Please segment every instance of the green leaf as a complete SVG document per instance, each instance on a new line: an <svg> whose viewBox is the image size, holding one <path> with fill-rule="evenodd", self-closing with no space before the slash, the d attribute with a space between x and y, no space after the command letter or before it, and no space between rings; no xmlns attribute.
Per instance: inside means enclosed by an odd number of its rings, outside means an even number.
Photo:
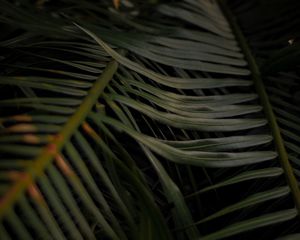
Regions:
<svg viewBox="0 0 300 240"><path fill-rule="evenodd" d="M212 240L223 239L221 238L232 236L242 232L244 232L260 227L262 227L278 223L292 219L296 217L297 215L297 210L295 209L287 209L289 210L280 211L269 214L265 214L260 216L231 225L219 231L206 236L201 239L208 240Z"/></svg>

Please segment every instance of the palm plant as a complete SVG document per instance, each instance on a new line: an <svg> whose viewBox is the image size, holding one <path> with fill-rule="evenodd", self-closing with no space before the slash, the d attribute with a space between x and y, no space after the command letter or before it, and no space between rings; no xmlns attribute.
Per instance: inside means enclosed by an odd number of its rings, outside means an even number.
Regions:
<svg viewBox="0 0 300 240"><path fill-rule="evenodd" d="M53 1L37 5L28 0L14 1L0 0L2 32L0 62L1 119L0 148L0 239L156 239L271 239L292 234L286 239L298 239L300 202L298 182L300 161L299 106L293 103L299 101L299 48L297 44L299 18L294 21L299 3L288 4L284 1L245 1L203 1L191 0L162 2L157 5L124 2L117 11L111 1L62 0L58 7ZM257 17L266 8L271 10L253 23L243 17L250 13ZM267 21L281 15L275 23Z"/></svg>

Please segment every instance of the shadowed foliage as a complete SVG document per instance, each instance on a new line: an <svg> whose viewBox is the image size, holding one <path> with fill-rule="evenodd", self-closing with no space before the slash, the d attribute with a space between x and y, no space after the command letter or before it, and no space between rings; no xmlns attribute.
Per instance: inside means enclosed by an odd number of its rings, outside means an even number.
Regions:
<svg viewBox="0 0 300 240"><path fill-rule="evenodd" d="M300 202L299 181L300 176L299 39L299 2L291 0L209 1L192 0L176 1L99 1L78 0L48 1L16 1L0 0L0 24L2 31L0 38L0 214L0 239L131 239L201 239L205 240L226 239L298 239Z"/></svg>

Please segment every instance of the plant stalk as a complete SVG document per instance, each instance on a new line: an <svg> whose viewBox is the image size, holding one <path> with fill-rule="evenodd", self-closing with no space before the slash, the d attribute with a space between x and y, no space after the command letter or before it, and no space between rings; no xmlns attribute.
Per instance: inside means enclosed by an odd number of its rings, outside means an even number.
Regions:
<svg viewBox="0 0 300 240"><path fill-rule="evenodd" d="M42 176L45 170L70 139L74 133L86 118L89 113L101 94L102 94L105 88L112 78L118 67L118 63L113 60L107 66L101 75L96 81L81 104L73 115L71 116L58 134L54 136L54 139L43 148L41 152L36 158L33 162L24 173L25 174L20 174L20 178L16 179L14 184L10 190L0 199L0 222L4 217L4 216L12 211L14 206L17 201L25 192L29 187L33 185L36 178Z"/></svg>
<svg viewBox="0 0 300 240"><path fill-rule="evenodd" d="M280 130L271 104L263 82L262 77L260 70L252 53L246 39L243 34L234 16L231 12L226 3L226 0L219 0L219 3L232 28L238 42L249 64L249 68L252 72L252 76L256 90L259 96L260 101L263 107L265 115L267 119L271 129L276 149L279 156L279 160L282 167L284 171L287 182L291 190L293 196L294 202L300 216L300 192L298 183L293 171L293 169L289 161L288 156Z"/></svg>

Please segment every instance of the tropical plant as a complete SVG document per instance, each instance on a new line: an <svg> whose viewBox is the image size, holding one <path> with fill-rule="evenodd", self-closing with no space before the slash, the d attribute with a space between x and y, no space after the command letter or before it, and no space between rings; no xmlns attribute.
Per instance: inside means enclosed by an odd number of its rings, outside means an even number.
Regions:
<svg viewBox="0 0 300 240"><path fill-rule="evenodd" d="M236 239L298 239L300 202L299 183L300 172L299 95L299 47L298 42L299 2L274 1L204 1L196 0L170 1L165 3L117 1L119 9L114 8L112 1L64 0L59 2L43 1L36 4L29 0L19 1L0 0L0 18L2 33L0 40L0 92L0 124L0 239L197 239L210 240L227 238ZM256 22L249 21L249 16L257 16ZM265 8L269 14L260 14ZM274 22L269 20L279 16Z"/></svg>

